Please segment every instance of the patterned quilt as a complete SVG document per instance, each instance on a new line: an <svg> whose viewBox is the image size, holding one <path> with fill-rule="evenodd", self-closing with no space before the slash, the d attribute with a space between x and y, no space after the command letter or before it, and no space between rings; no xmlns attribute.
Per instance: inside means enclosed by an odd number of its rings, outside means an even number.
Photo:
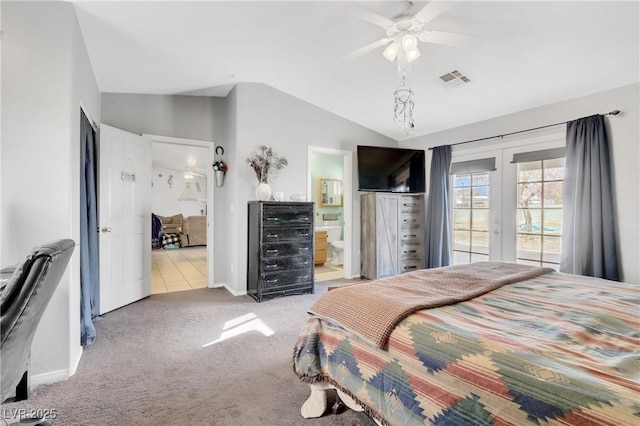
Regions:
<svg viewBox="0 0 640 426"><path fill-rule="evenodd" d="M640 286L552 272L539 277L507 285L470 300L446 306L417 311L401 321L390 335L387 348L379 349L338 326L317 318L311 318L301 332L294 351L294 371L306 383L329 382L362 404L368 414L385 424L398 425L422 424L445 425L640 425Z"/></svg>

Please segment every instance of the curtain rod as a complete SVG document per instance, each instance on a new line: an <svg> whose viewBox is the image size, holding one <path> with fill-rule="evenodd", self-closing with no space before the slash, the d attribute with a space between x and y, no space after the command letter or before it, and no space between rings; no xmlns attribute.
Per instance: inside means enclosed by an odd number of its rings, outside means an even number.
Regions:
<svg viewBox="0 0 640 426"><path fill-rule="evenodd" d="M497 138L503 138L503 137L527 132L546 128L560 125L568 123L570 121L565 121L557 123L541 126L533 128L507 133L500 135L493 136L471 140L450 144L450 146L460 145L475 142L487 140ZM600 114L604 116L609 115L617 116L616 115L620 114L621 110L613 110L609 112L602 114ZM429 147L428 150L433 150L435 147Z"/></svg>

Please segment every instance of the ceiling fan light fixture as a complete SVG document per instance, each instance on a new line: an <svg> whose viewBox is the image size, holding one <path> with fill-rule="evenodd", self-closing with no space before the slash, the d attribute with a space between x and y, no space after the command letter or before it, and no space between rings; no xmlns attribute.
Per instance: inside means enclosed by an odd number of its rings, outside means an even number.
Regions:
<svg viewBox="0 0 640 426"><path fill-rule="evenodd" d="M399 46L398 43L394 41L387 46L383 52L383 56L392 63L396 58L399 50Z"/></svg>
<svg viewBox="0 0 640 426"><path fill-rule="evenodd" d="M418 42L418 40L415 35L408 33L403 36L402 41L402 45L403 47L407 52L413 49L417 48Z"/></svg>
<svg viewBox="0 0 640 426"><path fill-rule="evenodd" d="M414 48L406 50L407 62L411 62L416 59L421 55L421 53L417 47Z"/></svg>

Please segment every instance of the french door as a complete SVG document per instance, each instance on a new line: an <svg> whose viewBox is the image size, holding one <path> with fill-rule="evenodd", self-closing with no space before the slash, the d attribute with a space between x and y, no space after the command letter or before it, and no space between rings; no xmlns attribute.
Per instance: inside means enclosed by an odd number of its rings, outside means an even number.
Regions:
<svg viewBox="0 0 640 426"><path fill-rule="evenodd" d="M562 204L561 198L562 188L563 158L544 159L534 154L554 151L565 146L564 132L555 131L546 135L496 144L491 149L476 147L455 149L452 153L451 182L451 212L452 264L463 264L480 261L494 261L501 260L555 267L560 255ZM534 161L522 161L530 157Z"/></svg>

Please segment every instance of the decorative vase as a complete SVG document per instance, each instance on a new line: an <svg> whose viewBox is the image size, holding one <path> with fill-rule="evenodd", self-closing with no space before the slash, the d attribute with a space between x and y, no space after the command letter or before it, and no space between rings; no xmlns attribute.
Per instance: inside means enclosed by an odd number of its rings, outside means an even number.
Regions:
<svg viewBox="0 0 640 426"><path fill-rule="evenodd" d="M256 194L257 198L261 201L268 201L271 197L271 188L269 184L267 183L262 183L262 182L257 185L256 190Z"/></svg>
<svg viewBox="0 0 640 426"><path fill-rule="evenodd" d="M216 186L221 187L224 185L225 172L224 172L220 170L216 170L215 173L215 180Z"/></svg>

